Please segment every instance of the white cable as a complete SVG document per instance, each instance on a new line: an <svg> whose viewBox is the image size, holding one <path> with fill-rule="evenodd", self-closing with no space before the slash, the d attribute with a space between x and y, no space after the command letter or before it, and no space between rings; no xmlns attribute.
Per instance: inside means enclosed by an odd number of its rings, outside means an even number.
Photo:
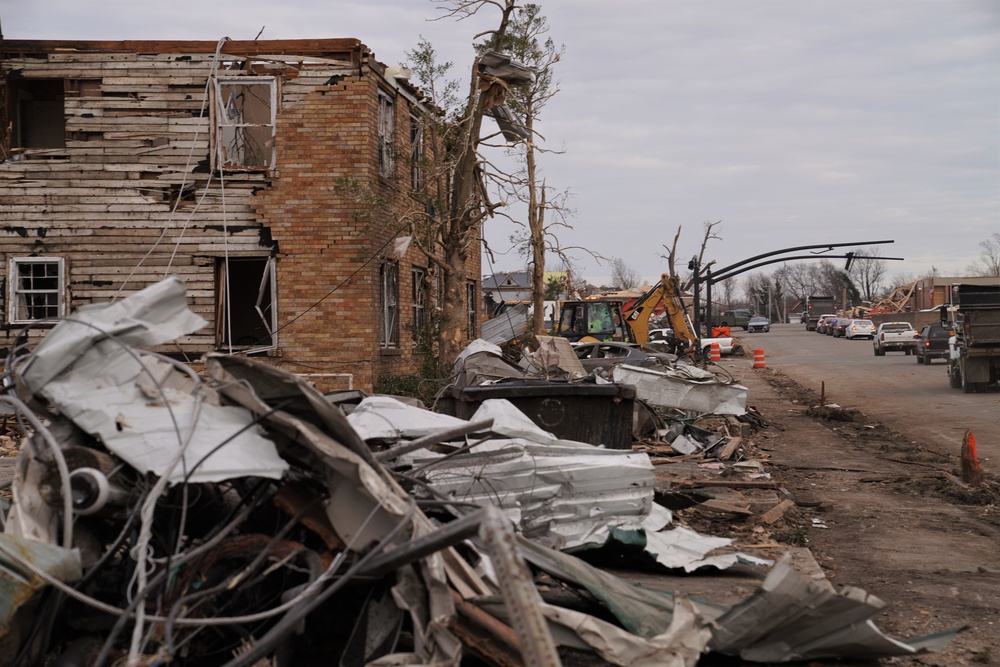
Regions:
<svg viewBox="0 0 1000 667"><path fill-rule="evenodd" d="M194 436L201 412L201 404L204 399L201 395L195 395L195 410L191 420L190 431L159 479L144 500L140 514L141 526L133 557L137 563L138 579L137 594L141 596L145 590L148 582L148 573L144 565L147 561L152 533L154 513L160 496L169 484L173 470L182 460ZM141 647L145 615L145 606L140 604L137 608L128 660L128 667L138 667L139 653Z"/></svg>
<svg viewBox="0 0 1000 667"><path fill-rule="evenodd" d="M158 238L147 252L132 269L111 301L116 301L137 270L154 251L159 245L169 230L183 195L183 191L186 184L199 134L199 130L196 128L185 164L177 198L171 208L170 213ZM204 116L209 97L209 89L218 67L222 45L231 38L223 37L218 42L203 95L202 105L199 112L199 120L205 117ZM182 229L181 236L207 195L212 179L211 172L201 197L189 215ZM166 270L168 273L176 252L176 247L168 262Z"/></svg>
<svg viewBox="0 0 1000 667"><path fill-rule="evenodd" d="M50 432L32 411L16 396L5 394L0 396L0 403L6 403L23 414L42 437L50 449L60 477L63 506L62 546L66 548L72 548L73 536L73 509L69 469L62 451L55 439Z"/></svg>
<svg viewBox="0 0 1000 667"><path fill-rule="evenodd" d="M278 606L265 611L243 616L223 617L210 617L190 619L181 617L174 619L173 624L181 626L219 626L260 622L282 613L293 607L317 592L321 585L334 576L359 535L363 532L382 505L376 505L368 515L361 527L355 535L319 577L304 588L299 594ZM0 552L33 573L48 584L80 602L107 614L120 617L125 614L125 610L103 602L81 592L45 571L18 551L10 549L4 542L0 540ZM154 623L166 623L169 619L163 616L147 615L146 619ZM133 618L138 615L133 611Z"/></svg>

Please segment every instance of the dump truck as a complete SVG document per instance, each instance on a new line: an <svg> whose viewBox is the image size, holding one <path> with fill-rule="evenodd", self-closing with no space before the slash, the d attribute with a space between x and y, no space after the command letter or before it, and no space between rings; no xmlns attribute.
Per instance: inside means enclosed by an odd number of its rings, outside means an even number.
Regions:
<svg viewBox="0 0 1000 667"><path fill-rule="evenodd" d="M807 316L805 320L807 331L815 331L820 317L825 314L830 314L835 312L835 300L833 296L811 295L807 297Z"/></svg>
<svg viewBox="0 0 1000 667"><path fill-rule="evenodd" d="M949 340L948 375L952 388L962 388L965 393L981 392L991 388L1000 387L1000 285L953 284L950 290L950 304L940 307L941 323L949 323L955 333Z"/></svg>

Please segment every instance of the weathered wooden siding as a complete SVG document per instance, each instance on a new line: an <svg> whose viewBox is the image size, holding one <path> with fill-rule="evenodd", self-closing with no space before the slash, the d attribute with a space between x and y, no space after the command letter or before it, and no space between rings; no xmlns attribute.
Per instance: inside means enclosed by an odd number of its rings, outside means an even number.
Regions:
<svg viewBox="0 0 1000 667"><path fill-rule="evenodd" d="M215 349L216 257L277 257L279 348L269 356L297 373L352 373L355 386L370 387L379 374L412 372L415 367L410 341L410 267L430 265L426 257L413 249L400 262L400 348L381 350L378 341L378 255L399 231L394 225L372 224L356 197L347 196L337 183L347 177L370 185L390 199L405 194L409 167L399 159L396 183L379 179L377 130L379 67L372 70L357 53L335 58L276 56L248 64L225 51L217 63L212 49L165 53L119 52L90 49L13 55L0 41L0 70L20 78L64 80L66 147L17 151L0 162L0 259L43 255L65 258L70 309L133 292L174 272L184 277L193 307L211 325L182 341L185 352L197 355ZM215 66L221 75L275 76L278 82L277 156L275 170L210 173L213 116L205 85ZM396 134L401 156L408 153L409 104L399 95L396 110ZM0 347L9 347L16 332L5 320ZM173 198L182 185L194 192L174 208ZM481 274L476 251L468 273L473 280ZM245 69L225 72L233 64Z"/></svg>

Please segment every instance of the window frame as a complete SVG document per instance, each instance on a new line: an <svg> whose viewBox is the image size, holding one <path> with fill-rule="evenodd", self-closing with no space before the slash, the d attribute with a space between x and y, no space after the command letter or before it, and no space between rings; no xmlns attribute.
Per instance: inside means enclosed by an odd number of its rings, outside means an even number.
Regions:
<svg viewBox="0 0 1000 667"><path fill-rule="evenodd" d="M6 319L9 324L18 325L24 325L42 322L53 322L57 319L65 316L67 308L66 282L66 265L65 258L59 257L18 257L9 259L8 273L7 308ZM52 289L19 289L20 279L18 267L29 264L38 265L44 264L55 265L57 272L56 278L57 286ZM29 306L26 302L21 304L20 295L32 294L56 294L56 316L34 317L23 317L22 309L29 310L38 306ZM48 309L52 306L45 305L40 307Z"/></svg>
<svg viewBox="0 0 1000 667"><path fill-rule="evenodd" d="M379 346L383 349L399 349L398 309L399 297L399 261L386 258L379 263Z"/></svg>
<svg viewBox="0 0 1000 667"><path fill-rule="evenodd" d="M384 90L378 89L378 125L377 129L378 147L378 172L381 177L392 180L395 176L394 138L395 134L395 99Z"/></svg>
<svg viewBox="0 0 1000 667"><path fill-rule="evenodd" d="M275 76L264 76L249 75L245 76L219 76L213 80L213 94L211 135L212 143L211 158L213 170L232 171L270 171L276 169L276 141L278 96L277 92L278 82ZM246 86L267 84L269 89L269 123L222 123L225 115L220 112L225 106L222 91L224 86L245 85ZM264 164L248 165L225 160L222 155L223 145L223 131L225 127L240 128L248 128L261 127L270 128L270 136L268 140L270 144L269 155Z"/></svg>
<svg viewBox="0 0 1000 667"><path fill-rule="evenodd" d="M410 181L411 189L416 192L423 191L425 186L425 179L424 166L425 158L424 135L424 126L421 120L415 115L410 115Z"/></svg>
<svg viewBox="0 0 1000 667"><path fill-rule="evenodd" d="M427 276L427 269L414 265L411 269L411 319L412 337L415 342L418 339L426 323L426 314L429 301L427 285L425 284Z"/></svg>
<svg viewBox="0 0 1000 667"><path fill-rule="evenodd" d="M216 348L221 350L240 351L246 353L255 353L278 349L278 337L276 269L276 261L274 257L231 257L217 258L216 297ZM252 261L265 263L257 290L257 299L254 307L269 334L270 342L260 345L240 345L238 341L234 342L229 341L232 331L232 313L228 307L229 300L228 295L229 266L238 263L247 263ZM266 293L269 303L270 312L268 318L260 307Z"/></svg>

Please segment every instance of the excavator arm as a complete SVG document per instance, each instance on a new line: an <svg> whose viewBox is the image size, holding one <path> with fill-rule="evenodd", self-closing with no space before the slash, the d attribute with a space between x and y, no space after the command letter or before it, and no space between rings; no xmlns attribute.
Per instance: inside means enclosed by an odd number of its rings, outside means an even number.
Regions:
<svg viewBox="0 0 1000 667"><path fill-rule="evenodd" d="M623 316L633 334L636 343L643 345L649 343L649 319L660 302L663 302L676 339L683 342L689 347L694 346L695 338L689 325L680 297L677 278L664 273L659 283L652 287L629 306L623 310Z"/></svg>

